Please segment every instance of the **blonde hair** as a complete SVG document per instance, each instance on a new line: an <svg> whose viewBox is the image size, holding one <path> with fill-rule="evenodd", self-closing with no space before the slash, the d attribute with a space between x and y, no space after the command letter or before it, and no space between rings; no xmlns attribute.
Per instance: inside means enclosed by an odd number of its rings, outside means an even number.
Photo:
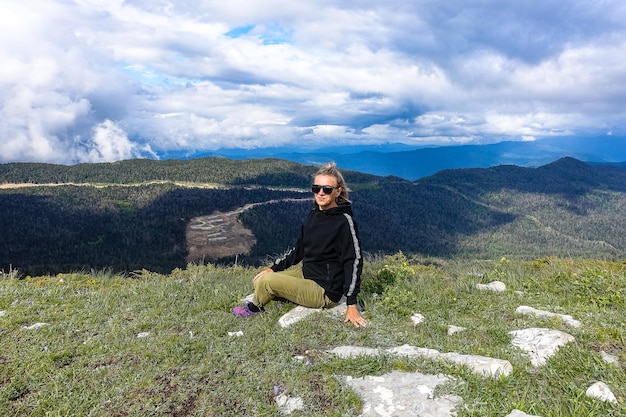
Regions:
<svg viewBox="0 0 626 417"><path fill-rule="evenodd" d="M320 167L315 175L315 176L322 175L331 176L335 178L337 182L337 186L341 189L339 195L336 200L338 204L350 203L348 196L349 189L341 173L337 168L335 162L329 162Z"/></svg>

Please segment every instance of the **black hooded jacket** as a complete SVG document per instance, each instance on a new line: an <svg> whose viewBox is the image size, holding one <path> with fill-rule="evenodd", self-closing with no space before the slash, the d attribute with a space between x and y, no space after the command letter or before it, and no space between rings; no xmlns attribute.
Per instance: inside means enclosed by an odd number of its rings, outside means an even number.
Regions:
<svg viewBox="0 0 626 417"><path fill-rule="evenodd" d="M276 260L271 268L275 272L282 271L302 261L302 268L305 279L313 280L324 289L326 294L332 301L338 302L344 294L348 305L356 304L361 282L361 274L363 265L358 228L352 217L351 203L343 203L338 206L322 211L316 206L309 214L303 224L295 246L280 258Z"/></svg>

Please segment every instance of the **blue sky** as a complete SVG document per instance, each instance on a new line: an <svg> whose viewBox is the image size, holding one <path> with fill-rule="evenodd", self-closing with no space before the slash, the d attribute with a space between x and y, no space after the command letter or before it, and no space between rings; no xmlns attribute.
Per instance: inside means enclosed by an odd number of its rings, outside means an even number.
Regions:
<svg viewBox="0 0 626 417"><path fill-rule="evenodd" d="M58 163L99 162L160 155L208 152L226 147L250 149L281 146L315 146L402 143L415 146L492 143L507 140L533 140L557 136L626 136L626 4L623 0L421 1L316 0L301 2L289 0L170 1L152 0L10 0L3 2L0 35L0 162L29 161Z"/></svg>

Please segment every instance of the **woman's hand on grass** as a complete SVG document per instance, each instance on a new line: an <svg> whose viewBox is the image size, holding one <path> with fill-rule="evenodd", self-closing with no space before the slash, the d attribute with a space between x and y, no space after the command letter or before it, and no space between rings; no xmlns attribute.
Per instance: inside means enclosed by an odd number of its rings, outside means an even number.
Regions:
<svg viewBox="0 0 626 417"><path fill-rule="evenodd" d="M348 305L344 322L350 322L356 327L366 327L367 322L361 315L358 310L356 305Z"/></svg>

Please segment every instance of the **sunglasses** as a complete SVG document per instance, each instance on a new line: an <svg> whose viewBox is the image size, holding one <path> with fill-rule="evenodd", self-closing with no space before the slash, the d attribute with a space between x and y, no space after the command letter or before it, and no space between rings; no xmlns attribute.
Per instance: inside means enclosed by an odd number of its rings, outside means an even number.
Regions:
<svg viewBox="0 0 626 417"><path fill-rule="evenodd" d="M335 189L342 188L338 186L336 187L328 185L320 185L312 184L311 189L314 194L318 194L320 191L324 191L324 194L331 194Z"/></svg>

